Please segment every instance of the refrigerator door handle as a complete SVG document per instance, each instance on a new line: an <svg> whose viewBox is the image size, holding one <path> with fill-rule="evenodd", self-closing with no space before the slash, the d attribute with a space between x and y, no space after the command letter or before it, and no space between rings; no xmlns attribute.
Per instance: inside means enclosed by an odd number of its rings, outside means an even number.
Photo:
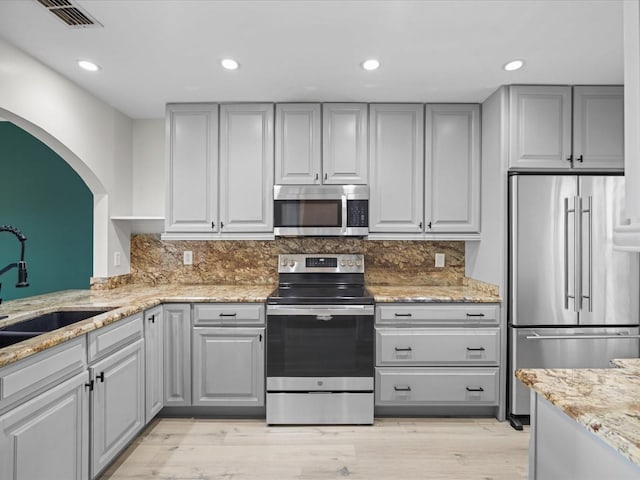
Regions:
<svg viewBox="0 0 640 480"><path fill-rule="evenodd" d="M588 208L581 211L582 215L587 214L589 215L588 226L588 266L587 264L588 272L588 291L587 295L582 294L582 298L588 299L588 311L592 313L592 297L593 293L592 289L593 279L593 254L592 250L593 240L593 217L592 213L593 205L593 196L588 196Z"/></svg>
<svg viewBox="0 0 640 480"><path fill-rule="evenodd" d="M565 197L564 200L564 234L563 238L564 256L564 308L568 310L569 304L569 252L569 213L575 210L569 210L569 199Z"/></svg>
<svg viewBox="0 0 640 480"><path fill-rule="evenodd" d="M576 195L574 198L574 279L574 312L578 313L582 307L582 238L581 234L582 230L582 216L580 213L582 210L582 198Z"/></svg>
<svg viewBox="0 0 640 480"><path fill-rule="evenodd" d="M536 332L532 333L534 334L524 337L528 340L570 340L593 339L615 339L619 340L630 339L639 339L640 335L630 335L626 333L593 335L548 335L546 336L540 335Z"/></svg>

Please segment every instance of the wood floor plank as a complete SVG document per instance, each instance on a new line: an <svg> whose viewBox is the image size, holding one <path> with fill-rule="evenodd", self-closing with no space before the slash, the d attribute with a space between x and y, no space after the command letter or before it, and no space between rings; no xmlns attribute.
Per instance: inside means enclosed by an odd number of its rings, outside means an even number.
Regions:
<svg viewBox="0 0 640 480"><path fill-rule="evenodd" d="M444 418L390 419L376 419L374 426L268 426L261 420L173 419L154 420L117 461L102 475L101 480L139 480L143 479L184 480L272 480L373 480L518 480L527 478L528 429L518 433L505 422L501 423L491 419L452 419Z"/></svg>

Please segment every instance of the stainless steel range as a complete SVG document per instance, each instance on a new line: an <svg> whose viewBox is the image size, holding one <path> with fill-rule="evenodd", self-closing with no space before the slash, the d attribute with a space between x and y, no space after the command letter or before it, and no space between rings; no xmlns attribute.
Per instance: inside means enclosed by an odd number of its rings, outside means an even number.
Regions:
<svg viewBox="0 0 640 480"><path fill-rule="evenodd" d="M266 415L268 424L372 424L374 407L374 300L364 286L364 255L279 255L279 287L267 298L267 384Z"/></svg>

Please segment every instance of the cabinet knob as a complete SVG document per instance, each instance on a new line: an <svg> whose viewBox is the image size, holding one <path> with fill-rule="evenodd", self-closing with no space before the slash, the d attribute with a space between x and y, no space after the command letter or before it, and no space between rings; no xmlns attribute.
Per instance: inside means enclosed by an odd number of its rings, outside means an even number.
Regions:
<svg viewBox="0 0 640 480"><path fill-rule="evenodd" d="M580 155L576 160L581 163L583 163L583 155Z"/></svg>
<svg viewBox="0 0 640 480"><path fill-rule="evenodd" d="M573 165L573 155L569 155L571 156L567 157L566 161L570 162L572 167Z"/></svg>
<svg viewBox="0 0 640 480"><path fill-rule="evenodd" d="M423 225L423 224L422 220L420 223L419 221L419 228L422 229Z"/></svg>
<svg viewBox="0 0 640 480"><path fill-rule="evenodd" d="M221 229L224 228L224 222L221 221L220 223L220 227Z"/></svg>
<svg viewBox="0 0 640 480"><path fill-rule="evenodd" d="M214 229L215 227L215 222L211 222L211 228Z"/></svg>
<svg viewBox="0 0 640 480"><path fill-rule="evenodd" d="M324 180L326 181L328 178L328 174L326 173L324 173Z"/></svg>
<svg viewBox="0 0 640 480"><path fill-rule="evenodd" d="M430 221L427 226L428 226L429 229L433 228L432 227L432 222Z"/></svg>
<svg viewBox="0 0 640 480"><path fill-rule="evenodd" d="M316 181L319 180L319 175L317 172L315 175L315 179Z"/></svg>

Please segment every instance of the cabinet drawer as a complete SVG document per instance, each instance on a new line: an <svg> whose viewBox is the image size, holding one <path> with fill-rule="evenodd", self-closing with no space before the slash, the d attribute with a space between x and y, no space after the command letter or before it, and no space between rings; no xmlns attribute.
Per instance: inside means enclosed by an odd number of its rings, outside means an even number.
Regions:
<svg viewBox="0 0 640 480"><path fill-rule="evenodd" d="M104 357L109 354L143 337L143 330L144 326L142 318L142 313L140 313L119 321L106 327L93 331L88 334L88 357L89 363Z"/></svg>
<svg viewBox="0 0 640 480"><path fill-rule="evenodd" d="M198 326L217 325L264 325L264 305L256 303L245 304L223 303L217 304L198 304L194 305L194 325Z"/></svg>
<svg viewBox="0 0 640 480"><path fill-rule="evenodd" d="M375 393L376 405L498 405L498 368L376 368L376 378Z"/></svg>
<svg viewBox="0 0 640 480"><path fill-rule="evenodd" d="M432 305L408 304L377 305L376 323L394 325L443 324L449 325L458 324L497 324L499 317L499 305L495 304L436 304Z"/></svg>
<svg viewBox="0 0 640 480"><path fill-rule="evenodd" d="M500 333L498 328L468 328L448 329L436 328L428 329L394 328L376 328L376 365L381 366L406 365L445 365L474 364L489 365L498 364L499 354L499 343Z"/></svg>
<svg viewBox="0 0 640 480"><path fill-rule="evenodd" d="M85 337L82 336L12 364L0 369L0 412L5 407L18 401L23 402L27 397L39 392L75 374L82 372L86 367L86 350Z"/></svg>

